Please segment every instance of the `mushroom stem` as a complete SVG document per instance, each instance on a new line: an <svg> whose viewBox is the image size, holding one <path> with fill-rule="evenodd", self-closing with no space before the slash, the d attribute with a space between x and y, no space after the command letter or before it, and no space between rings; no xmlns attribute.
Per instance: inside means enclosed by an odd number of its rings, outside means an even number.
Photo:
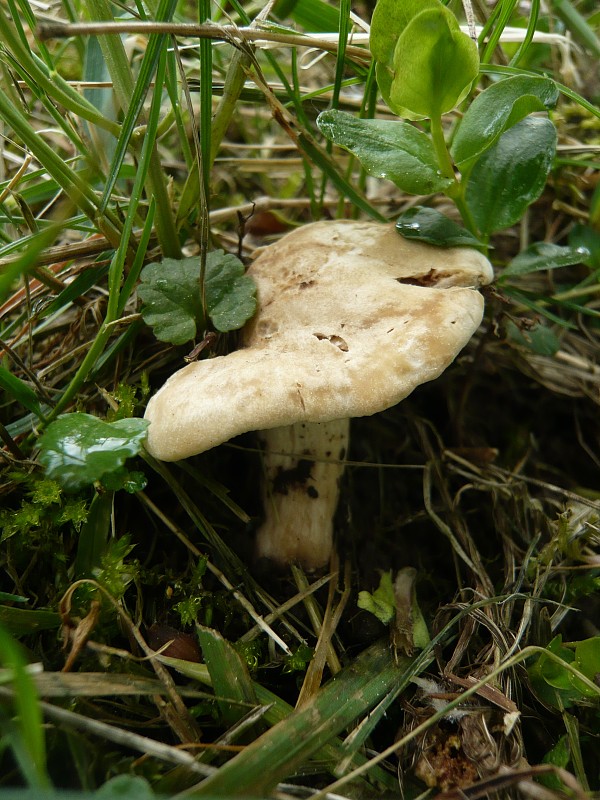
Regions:
<svg viewBox="0 0 600 800"><path fill-rule="evenodd" d="M349 419L339 419L327 422L315 423L304 422L289 426L260 431L260 437L264 450L264 471L263 496L265 519L257 535L257 556L267 558L285 566L295 562L308 570L315 570L327 565L331 556L333 540L333 520L339 497L339 490L349 438Z"/></svg>

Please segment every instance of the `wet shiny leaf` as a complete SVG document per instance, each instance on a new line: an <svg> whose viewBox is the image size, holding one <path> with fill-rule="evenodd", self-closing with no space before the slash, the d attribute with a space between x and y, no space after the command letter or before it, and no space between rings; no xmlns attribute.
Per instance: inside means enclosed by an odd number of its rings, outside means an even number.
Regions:
<svg viewBox="0 0 600 800"><path fill-rule="evenodd" d="M543 190L555 156L557 135L554 125L547 118L527 117L503 133L493 147L489 148L475 164L467 184L465 198L471 214L479 231L485 235L511 226L519 220L527 207L539 197Z"/></svg>
<svg viewBox="0 0 600 800"><path fill-rule="evenodd" d="M130 418L108 423L88 414L80 413L64 414L49 425L40 440L40 461L46 469L47 476L55 480L68 490L76 491L115 473L119 474L127 458L137 455L140 451L145 438L148 421L137 418Z"/></svg>
<svg viewBox="0 0 600 800"><path fill-rule="evenodd" d="M531 76L514 76L492 85L476 97L466 112L458 128L451 147L451 153L456 164L461 167L467 162L474 160L495 143L502 133L533 112L547 110L556 104L558 97L558 90L554 81L547 78Z"/></svg>
<svg viewBox="0 0 600 800"><path fill-rule="evenodd" d="M434 147L429 137L409 123L392 120L359 119L348 113L335 110L330 110L320 114L317 120L318 127L331 141L353 153L359 160L369 174L390 180L404 191L413 194L426 194L442 191L453 182L440 173Z"/></svg>
<svg viewBox="0 0 600 800"><path fill-rule="evenodd" d="M396 228L403 237L420 241L436 246L443 247L464 246L477 247L482 246L481 242L467 230L433 208L421 206L415 206L401 215L396 222Z"/></svg>
<svg viewBox="0 0 600 800"><path fill-rule="evenodd" d="M508 265L503 273L502 278L510 276L519 275L582 263L589 257L590 253L585 247L566 247L547 242L537 242L519 253Z"/></svg>

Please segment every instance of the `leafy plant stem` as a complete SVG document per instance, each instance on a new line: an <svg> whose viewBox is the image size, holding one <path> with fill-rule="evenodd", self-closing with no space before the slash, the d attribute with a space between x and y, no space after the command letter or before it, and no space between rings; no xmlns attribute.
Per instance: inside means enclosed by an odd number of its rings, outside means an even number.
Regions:
<svg viewBox="0 0 600 800"><path fill-rule="evenodd" d="M439 165L443 175L455 181L454 169L445 140L442 124L441 116L431 117L431 134ZM448 192L453 188L451 187Z"/></svg>
<svg viewBox="0 0 600 800"><path fill-rule="evenodd" d="M478 230L470 210L464 198L464 191L463 186L459 184L459 191L454 195L452 197L456 206L467 229L481 240L487 245L489 238L489 234L481 234Z"/></svg>
<svg viewBox="0 0 600 800"><path fill-rule="evenodd" d="M431 118L431 135L440 168L443 175L454 182L444 191L455 203L468 230L475 235L478 235L477 229L468 207L464 199L464 193L463 188L460 183L456 180L453 164L446 143L442 125L441 116Z"/></svg>

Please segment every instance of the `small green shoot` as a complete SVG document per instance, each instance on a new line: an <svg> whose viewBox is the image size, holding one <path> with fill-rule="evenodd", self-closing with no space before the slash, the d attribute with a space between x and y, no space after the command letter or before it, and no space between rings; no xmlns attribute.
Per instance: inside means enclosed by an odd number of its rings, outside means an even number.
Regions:
<svg viewBox="0 0 600 800"><path fill-rule="evenodd" d="M358 607L375 615L384 625L388 625L395 617L395 601L391 570L383 573L382 573L378 587L371 593L365 590L359 592L357 603Z"/></svg>

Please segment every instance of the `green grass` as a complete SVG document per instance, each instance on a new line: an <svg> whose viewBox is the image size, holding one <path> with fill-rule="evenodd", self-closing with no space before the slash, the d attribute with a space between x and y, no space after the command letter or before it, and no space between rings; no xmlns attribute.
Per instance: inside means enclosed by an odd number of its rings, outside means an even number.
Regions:
<svg viewBox="0 0 600 800"><path fill-rule="evenodd" d="M392 410L354 422L336 528L339 553L326 576L265 569L253 560L252 537L260 517L260 453L251 434L183 463L161 464L139 449L116 480L69 493L41 467L40 436L61 413L82 412L110 423L142 416L149 397L205 336L179 346L157 340L142 318L137 288L145 264L192 254L202 276L208 252L221 249L247 259L282 232L314 220L339 216L392 220L419 202L459 220L454 206L440 195L416 199L366 175L357 159L323 139L315 121L319 112L334 107L361 117L385 117L367 47L351 40L350 4L303 0L266 7L236 0L222 9L163 0L145 5L66 0L51 13L62 22L154 22L199 24L202 37L170 27L136 32L47 36L47 16L25 0L0 3L0 392L0 797L46 797L324 796L327 791L351 797L420 796L425 773L436 791L454 788L425 764L451 757L475 797L495 791L518 797L543 785L548 797L591 797L599 792L600 542L599 422L600 117L594 73L598 54L597 14L591 3L555 3L556 16L535 2L526 18L517 3L500 1L480 24L481 89L501 76L543 74L557 81L561 97L550 115L558 132L559 149L543 193L514 226L491 235L489 253L499 279L487 290L485 322L451 369ZM393 649L388 627L357 605L359 591L375 591L382 573L415 567L418 603L431 633L431 644L408 654ZM559 246L562 261L512 261L538 241ZM202 356L236 349L236 333L221 334ZM579 46L568 53L536 32L570 35ZM443 135L450 138L462 110L443 115ZM520 42L506 42L507 25L522 30ZM324 33L340 33L339 45L317 40ZM579 261L563 248L589 250ZM369 5L351 8L368 22Z"/></svg>

